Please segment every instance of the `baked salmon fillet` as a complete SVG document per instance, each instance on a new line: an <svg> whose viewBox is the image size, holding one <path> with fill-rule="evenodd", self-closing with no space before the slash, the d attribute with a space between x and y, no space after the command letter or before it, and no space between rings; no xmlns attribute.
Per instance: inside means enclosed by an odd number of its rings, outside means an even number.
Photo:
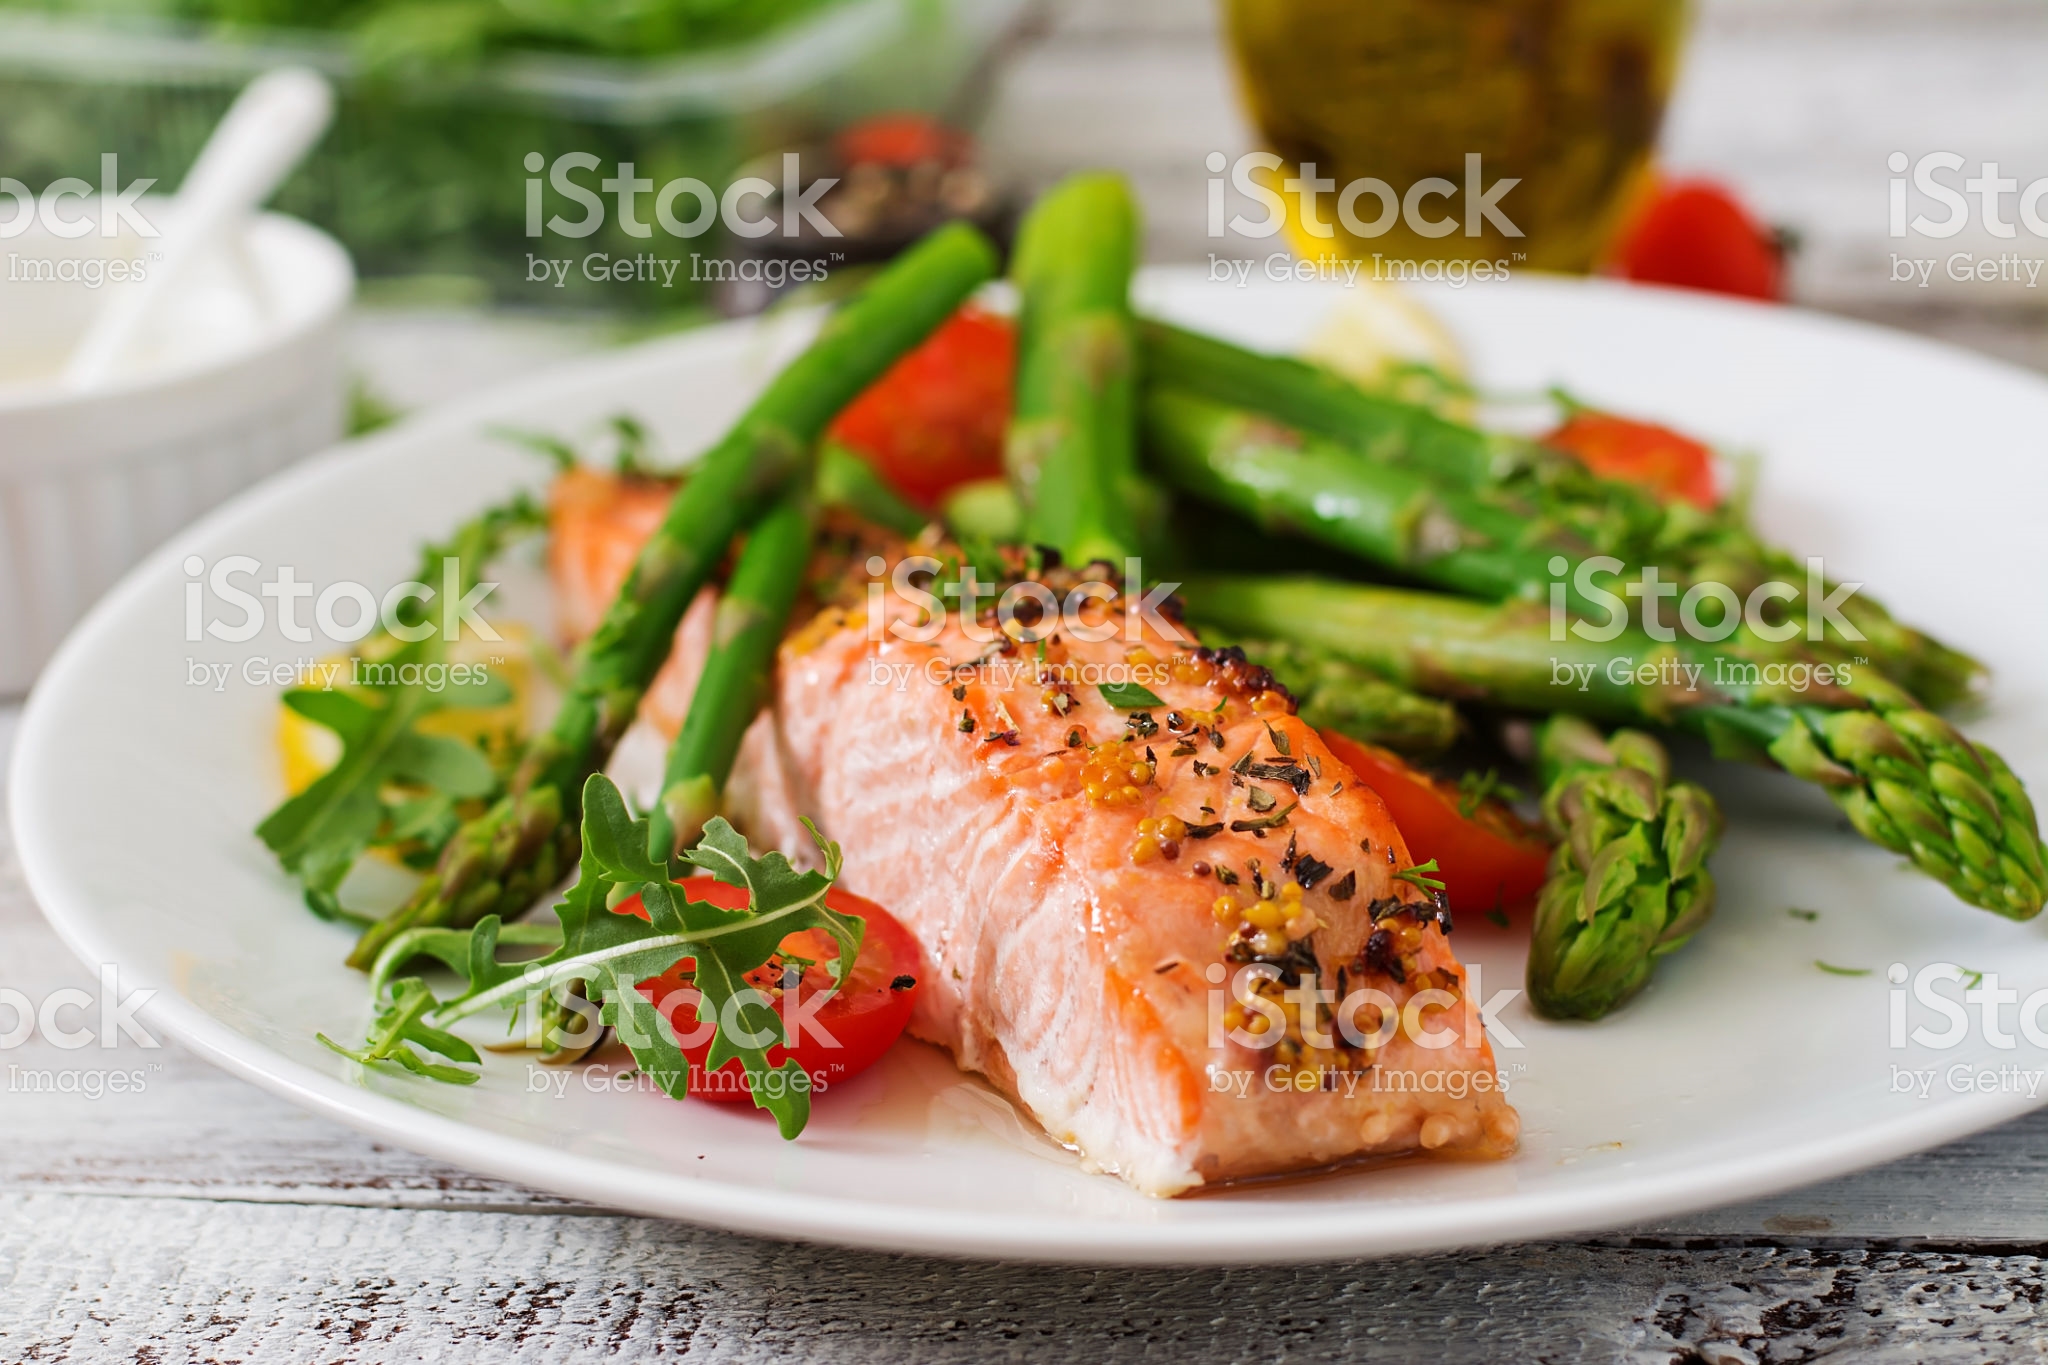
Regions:
<svg viewBox="0 0 2048 1365"><path fill-rule="evenodd" d="M799 813L844 847L843 884L891 909L920 941L927 962L911 1030L1014 1097L1057 1139L1144 1192L1167 1196L1219 1182L1402 1154L1495 1158L1512 1151L1519 1131L1438 901L1402 873L1412 860L1385 806L1295 714L1286 690L1235 652L1200 648L1171 609L1104 588L1077 622L1045 622L1043 645L1000 630L992 604L970 620L878 588L917 547L852 530L820 575L854 569L848 592L793 630L781 649L772 707L750 731L727 799L752 838L801 854ZM573 548L602 529L565 520L557 497L556 578L563 596L611 590ZM697 664L689 620L645 716L672 731ZM1033 579L1063 597L1090 575L1055 569ZM595 617L571 602L567 620Z"/></svg>

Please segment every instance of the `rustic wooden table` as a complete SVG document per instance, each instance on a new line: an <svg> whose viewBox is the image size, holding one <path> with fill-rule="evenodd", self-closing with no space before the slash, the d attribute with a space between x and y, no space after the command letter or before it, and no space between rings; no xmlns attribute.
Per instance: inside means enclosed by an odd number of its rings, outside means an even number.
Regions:
<svg viewBox="0 0 2048 1365"><path fill-rule="evenodd" d="M700 1359L1270 1359L1747 1361L1815 1358L1989 1361L2047 1354L2048 1113L1881 1169L1776 1198L1586 1239L1374 1262L1180 1271L971 1265L787 1245L621 1215L465 1174L353 1134L216 1071L174 1047L62 1050L38 1034L0 1058L0 1361L486 1360L666 1356ZM1789 17L1752 0L1709 5L1666 140L1673 163L1729 173L1808 242L1797 275L1802 297L2048 367L2048 327L2032 294L1892 287L1884 279L1884 153L1948 146L2029 177L2048 173L2048 23L2037 8L1985 3L1935 19L1919 4L1831 3ZM1066 16L1022 55L1001 84L989 129L995 156L1027 181L1088 161L1131 171L1146 196L1155 259L1201 259L1202 154L1249 146L1200 0L1133 0ZM603 325L518 318L368 313L357 329L357 357L383 393L414 407L604 342ZM42 1003L62 988L96 986L40 919L0 825L0 985ZM112 1071L141 1072L141 1087L124 1094L32 1093L22 1073L70 1074L75 1093ZM0 707L0 758L19 712Z"/></svg>

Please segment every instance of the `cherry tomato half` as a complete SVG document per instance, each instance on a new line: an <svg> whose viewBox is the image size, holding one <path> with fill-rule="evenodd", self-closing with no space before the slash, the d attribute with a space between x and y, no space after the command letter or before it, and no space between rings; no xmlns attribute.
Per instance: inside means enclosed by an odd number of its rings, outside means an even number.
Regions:
<svg viewBox="0 0 2048 1365"><path fill-rule="evenodd" d="M1574 455L1597 475L1639 485L1666 500L1681 499L1709 509L1719 502L1710 447L1669 428L1600 412L1580 411L1542 439L1544 443Z"/></svg>
<svg viewBox="0 0 2048 1365"><path fill-rule="evenodd" d="M778 964L776 959L749 974L746 980L775 1000L786 1021L793 1015L803 1022L793 1047L777 1043L766 1051L771 1066L790 1056L809 1074L814 1092L844 1081L873 1065L903 1032L913 1008L921 959L917 942L898 920L871 901L836 888L827 893L826 904L835 911L862 918L865 926L860 952L843 986L813 1012L804 1008L811 997L833 991L824 963L838 953L833 939L822 931L802 930L783 938L779 956L807 961L795 986L797 997L787 1008L782 1001L784 973L797 963ZM721 1102L752 1102L741 1063L735 1058L709 1074L703 1067L710 1051L712 1030L699 1020L692 978L696 960L687 957L663 974L637 984L669 1021L690 1063L689 1096ZM746 891L706 876L687 878L682 884L691 899L729 909L745 908ZM619 904L617 912L647 917L638 895Z"/></svg>
<svg viewBox="0 0 2048 1365"><path fill-rule="evenodd" d="M1660 183L1622 231L1614 256L1614 266L1624 278L1771 301L1782 298L1783 264L1778 242L1727 189L1710 181L1688 180Z"/></svg>
<svg viewBox="0 0 2048 1365"><path fill-rule="evenodd" d="M1461 813L1459 788L1417 771L1391 752L1325 729L1320 734L1333 753L1382 798L1406 842L1411 859L1422 863L1434 858L1454 915L1482 914L1497 908L1514 909L1531 903L1544 882L1550 847L1498 801L1480 802L1469 817Z"/></svg>
<svg viewBox="0 0 2048 1365"><path fill-rule="evenodd" d="M1009 321L971 306L963 307L849 405L831 425L827 436L858 452L902 494L926 508L934 507L942 495L959 484L1002 475L1004 434L1010 414L1015 347L1014 327Z"/></svg>

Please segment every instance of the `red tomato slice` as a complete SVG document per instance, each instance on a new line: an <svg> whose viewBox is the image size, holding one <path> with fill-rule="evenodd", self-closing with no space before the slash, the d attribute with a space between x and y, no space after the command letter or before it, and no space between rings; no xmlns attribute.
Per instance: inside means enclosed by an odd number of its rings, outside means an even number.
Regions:
<svg viewBox="0 0 2048 1365"><path fill-rule="evenodd" d="M941 496L960 483L1002 475L1004 433L1010 414L1015 348L1014 326L1007 320L968 305L957 312L918 347L907 354L837 417L827 435L862 455L905 496L927 508L935 507Z"/></svg>
<svg viewBox="0 0 2048 1365"><path fill-rule="evenodd" d="M1544 443L1574 455L1597 475L1636 484L1667 500L1682 499L1708 509L1719 502L1711 448L1670 428L1599 412L1580 411L1542 439Z"/></svg>
<svg viewBox="0 0 2048 1365"><path fill-rule="evenodd" d="M766 1053L771 1066L790 1056L809 1074L813 1094L848 1079L876 1063L902 1033L913 1009L921 960L917 942L900 922L875 903L835 887L827 893L826 904L837 911L864 919L862 947L845 984L813 1012L805 1010L806 1001L833 988L823 963L837 954L831 936L815 930L798 931L782 939L781 953L810 961L796 985L797 999L784 1012L785 1026L792 1015L802 1021L794 1046L774 1045ZM698 1017L692 978L695 960L686 957L665 973L637 985L669 1021L690 1063L689 1096L721 1102L752 1101L742 1065L735 1058L709 1074L705 1069L713 1032ZM705 875L682 882L690 898L728 909L745 908L747 892ZM748 975L749 982L781 1003L781 975L772 962ZM619 904L617 912L647 917L638 895Z"/></svg>
<svg viewBox="0 0 2048 1365"><path fill-rule="evenodd" d="M1615 255L1615 268L1628 279L1773 301L1782 298L1783 263L1777 242L1725 188L1710 181L1692 180L1661 183L1623 231Z"/></svg>
<svg viewBox="0 0 2048 1365"><path fill-rule="evenodd" d="M1460 813L1458 788L1419 772L1391 752L1327 729L1320 734L1333 753L1382 798L1406 842L1411 859L1422 863L1434 858L1454 915L1482 914L1497 908L1516 909L1531 903L1544 882L1550 847L1499 802L1483 802L1469 818Z"/></svg>

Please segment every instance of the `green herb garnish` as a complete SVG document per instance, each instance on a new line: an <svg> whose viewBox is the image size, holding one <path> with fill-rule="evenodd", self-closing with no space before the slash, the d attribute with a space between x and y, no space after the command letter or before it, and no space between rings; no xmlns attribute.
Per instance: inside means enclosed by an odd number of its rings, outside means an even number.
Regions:
<svg viewBox="0 0 2048 1365"><path fill-rule="evenodd" d="M1114 708L1128 710L1164 706L1163 700L1146 687L1137 684L1112 682L1098 685L1098 691L1106 702Z"/></svg>
<svg viewBox="0 0 2048 1365"><path fill-rule="evenodd" d="M1393 874L1395 879L1405 881L1426 891L1439 892L1445 890L1445 882L1427 874L1439 872L1436 858L1431 858L1427 862L1400 870Z"/></svg>
<svg viewBox="0 0 2048 1365"><path fill-rule="evenodd" d="M1231 822L1229 828L1234 832L1248 832L1261 829L1272 829L1282 827L1293 810L1297 808L1299 802L1290 802L1287 806L1267 816L1257 819L1239 819Z"/></svg>

